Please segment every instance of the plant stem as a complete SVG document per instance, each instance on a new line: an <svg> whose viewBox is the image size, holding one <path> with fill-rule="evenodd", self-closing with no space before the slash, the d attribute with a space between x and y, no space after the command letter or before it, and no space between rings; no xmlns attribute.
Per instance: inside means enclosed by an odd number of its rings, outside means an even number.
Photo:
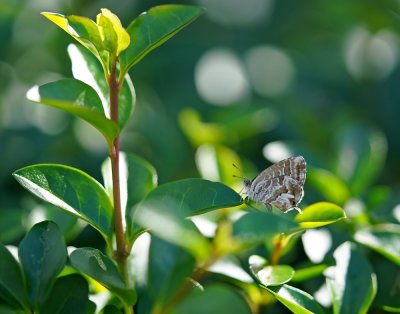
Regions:
<svg viewBox="0 0 400 314"><path fill-rule="evenodd" d="M112 172L113 192L114 214L114 230L116 238L116 250L114 254L117 262L120 273L126 285L130 287L128 267L128 253L126 247L124 235L122 211L121 204L121 200L119 162L120 153L119 140L119 135L114 140L109 150L109 155L111 162ZM110 117L117 125L119 121L119 99L120 85L116 73L116 61L112 67L108 81L110 92ZM125 306L125 314L133 314L133 307Z"/></svg>
<svg viewBox="0 0 400 314"><path fill-rule="evenodd" d="M280 260L282 250L284 245L283 240L284 242L284 235L279 235L279 236L278 240L274 243L274 248L271 255L270 262L271 265L278 265Z"/></svg>

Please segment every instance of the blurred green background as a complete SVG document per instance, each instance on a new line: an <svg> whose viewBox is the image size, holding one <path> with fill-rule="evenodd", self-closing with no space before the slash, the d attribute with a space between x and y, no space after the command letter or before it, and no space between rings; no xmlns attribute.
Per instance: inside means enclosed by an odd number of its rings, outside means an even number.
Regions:
<svg viewBox="0 0 400 314"><path fill-rule="evenodd" d="M304 203L327 199L343 206L353 216L363 214L359 221L374 219L379 222L398 222L400 218L400 200L398 189L400 174L399 89L400 75L399 61L400 43L400 1L355 1L193 0L172 2L200 5L208 9L206 13L186 29L148 56L130 72L137 92L137 103L132 120L122 137L122 149L140 155L156 167L160 183L183 178L200 176L234 185L232 174L251 177L270 164L291 155L300 154L306 157L310 169ZM11 172L24 166L37 163L63 163L83 170L101 181L100 166L107 154L105 143L97 132L85 123L57 110L28 102L24 95L31 86L71 76L70 63L66 49L72 38L38 14L45 11L82 15L94 19L101 8L105 6L118 15L125 27L139 14L153 6L170 2L125 0L111 1L73 0L0 0L0 229L0 240L7 243L17 242L30 222L30 212L39 204L12 180ZM232 166L233 162L239 166L241 173ZM14 217L15 225L10 224L10 217Z"/></svg>

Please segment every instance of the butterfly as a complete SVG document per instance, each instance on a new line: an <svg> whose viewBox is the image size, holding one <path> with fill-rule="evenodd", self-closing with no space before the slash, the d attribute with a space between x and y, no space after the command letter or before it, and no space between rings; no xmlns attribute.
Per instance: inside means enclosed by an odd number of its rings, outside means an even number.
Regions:
<svg viewBox="0 0 400 314"><path fill-rule="evenodd" d="M256 202L256 203L261 202L265 207L269 208L273 205L283 212L287 212L293 209L296 209L300 211L297 207L301 200L304 194L303 188L306 177L306 160L301 156L295 156L278 162L267 168L258 175L253 180L244 179L244 187L247 198Z"/></svg>

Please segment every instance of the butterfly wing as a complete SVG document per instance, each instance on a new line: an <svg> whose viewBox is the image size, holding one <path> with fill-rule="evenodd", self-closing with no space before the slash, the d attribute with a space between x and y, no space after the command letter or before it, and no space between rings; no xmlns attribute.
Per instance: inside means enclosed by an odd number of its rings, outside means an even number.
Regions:
<svg viewBox="0 0 400 314"><path fill-rule="evenodd" d="M302 156L296 156L281 161L267 168L252 180L249 190L249 197L257 202L263 202L264 206L273 205L285 212L297 206L304 194L303 187L306 176L306 162Z"/></svg>

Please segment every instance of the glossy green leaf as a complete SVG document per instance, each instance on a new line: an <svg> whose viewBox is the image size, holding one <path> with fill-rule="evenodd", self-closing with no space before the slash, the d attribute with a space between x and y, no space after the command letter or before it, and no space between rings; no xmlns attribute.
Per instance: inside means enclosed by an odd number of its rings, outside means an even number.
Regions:
<svg viewBox="0 0 400 314"><path fill-rule="evenodd" d="M109 98L110 98L108 85L102 68L98 61L89 53L84 49L71 43L68 47L68 52L72 65L72 71L74 78L85 83L94 89L98 95L101 101L103 109L107 118L110 118ZM119 126L122 130L128 122L132 114L136 100L135 90L132 82L128 74L126 74L125 79L120 91L119 98Z"/></svg>
<svg viewBox="0 0 400 314"><path fill-rule="evenodd" d="M159 198L151 197L153 191L144 201L139 204L135 211L133 221L162 239L175 244L183 248L189 252L195 257L200 260L204 260L210 253L210 245L208 241L197 229L191 221L187 219L187 214L191 212L187 207L185 202L167 195L163 195Z"/></svg>
<svg viewBox="0 0 400 314"><path fill-rule="evenodd" d="M134 65L147 55L151 51L161 45L182 29L192 22L203 13L204 9L196 6L180 5L162 5L151 8L148 12L143 13L130 24L127 29L131 39L131 43L127 49L121 53L120 58L121 66L121 70L124 74Z"/></svg>
<svg viewBox="0 0 400 314"><path fill-rule="evenodd" d="M159 201L166 197L175 199L181 205L177 210L182 212L186 216L192 216L208 212L216 209L237 206L243 203L239 194L230 188L221 183L200 179L194 178L192 179L185 179L164 184L159 186L150 193L146 198L145 202L152 201Z"/></svg>
<svg viewBox="0 0 400 314"><path fill-rule="evenodd" d="M281 285L290 281L294 274L294 271L292 267L287 265L275 265L273 266L267 266L256 272L256 276L259 281L262 285L266 287L271 286L276 286Z"/></svg>
<svg viewBox="0 0 400 314"><path fill-rule="evenodd" d="M379 225L373 226L369 228L358 230L355 234L355 240L360 243L367 246L372 249L381 254L390 260L400 266L400 226L393 224L383 224Z"/></svg>
<svg viewBox="0 0 400 314"><path fill-rule="evenodd" d="M191 255L181 248L153 236L151 240L149 255L148 274L147 282L149 294L154 302L158 304L162 308L166 301L175 295L182 285L187 283L195 267L195 260L192 255Z"/></svg>
<svg viewBox="0 0 400 314"><path fill-rule="evenodd" d="M65 265L67 258L67 249L63 238L56 224L50 221L44 221L33 226L29 232L19 245L19 258L26 276L31 303L35 308L43 304L50 291L57 276L61 271Z"/></svg>
<svg viewBox="0 0 400 314"><path fill-rule="evenodd" d="M77 274L71 274L57 279L45 303L41 306L40 311L41 314L60 314L64 313L87 314L89 307L89 289L87 281L81 276Z"/></svg>
<svg viewBox="0 0 400 314"><path fill-rule="evenodd" d="M27 98L32 101L60 109L83 119L100 131L109 143L118 135L119 129L117 125L111 120L106 117L104 111L102 103L95 90L81 81L74 79L64 79L61 80L45 84L41 86L35 86L27 92Z"/></svg>
<svg viewBox="0 0 400 314"><path fill-rule="evenodd" d="M383 257L381 258L377 258L373 260L373 265L372 265L377 277L377 293L372 306L380 308L387 312L395 312L400 313L400 287L399 283L400 273L400 269L398 265Z"/></svg>
<svg viewBox="0 0 400 314"><path fill-rule="evenodd" d="M338 177L332 173L324 169L310 168L307 172L307 182L311 184L326 200L338 204L343 205L347 200L351 198L351 194L348 188L345 183Z"/></svg>
<svg viewBox="0 0 400 314"><path fill-rule="evenodd" d="M368 261L356 247L355 245L349 242L345 242L336 249L334 253L334 257L336 262L336 266L329 268L325 271L328 286L331 292L333 303L333 314L367 313L376 293L376 277Z"/></svg>
<svg viewBox="0 0 400 314"><path fill-rule="evenodd" d="M294 313L299 314L323 314L324 311L317 301L316 302L312 296L305 292L299 289L285 284L281 286L275 287L270 287L266 288L269 292L273 294L276 298L281 303Z"/></svg>
<svg viewBox="0 0 400 314"><path fill-rule="evenodd" d="M342 219L346 218L344 210L340 207L332 203L324 202L319 202L308 206L302 210L302 212L296 215L295 220L299 224L301 228L307 229L310 228L315 228L327 225L338 221Z"/></svg>
<svg viewBox="0 0 400 314"><path fill-rule="evenodd" d="M298 227L298 225L294 222L281 216L276 215L268 212L249 212L236 221L233 226L233 233L235 237L244 243L250 245L256 245L267 241L271 241L275 235L288 232Z"/></svg>
<svg viewBox="0 0 400 314"><path fill-rule="evenodd" d="M81 272L93 278L109 290L117 295L122 301L128 305L133 305L136 301L136 294L134 290L127 288L118 271L117 267L111 259L98 250L93 248L80 248L73 251L70 256L71 265Z"/></svg>
<svg viewBox="0 0 400 314"><path fill-rule="evenodd" d="M29 309L29 299L27 294L23 276L19 265L7 248L2 244L0 242L0 297L11 305L17 308L21 308L27 310Z"/></svg>
<svg viewBox="0 0 400 314"><path fill-rule="evenodd" d="M136 204L143 200L148 193L156 187L157 183L157 175L153 166L143 159L138 156L121 152L120 155L120 181L121 199L123 215L126 219L127 226L127 237L132 241L135 237L135 233L131 228L133 223L132 219L133 215L132 212ZM102 172L106 189L112 199L112 182L111 163L109 158L102 164Z"/></svg>
<svg viewBox="0 0 400 314"><path fill-rule="evenodd" d="M212 284L214 285L205 286L204 291L194 290L180 303L172 310L171 314L199 314L222 313L250 314L251 310L242 296L234 290L228 286L220 284Z"/></svg>
<svg viewBox="0 0 400 314"><path fill-rule="evenodd" d="M42 164L25 167L16 171L13 175L22 186L35 195L43 200L56 206L64 210L70 214L74 215L86 221L104 235L106 240L110 241L113 233L113 207L109 198L103 187L94 179L80 170L62 165Z"/></svg>
<svg viewBox="0 0 400 314"><path fill-rule="evenodd" d="M345 128L339 132L337 132L338 154L336 169L337 174L349 184L354 196L359 196L373 181L380 172L384 164L387 151L387 141L383 133L367 125L352 123L349 127Z"/></svg>

